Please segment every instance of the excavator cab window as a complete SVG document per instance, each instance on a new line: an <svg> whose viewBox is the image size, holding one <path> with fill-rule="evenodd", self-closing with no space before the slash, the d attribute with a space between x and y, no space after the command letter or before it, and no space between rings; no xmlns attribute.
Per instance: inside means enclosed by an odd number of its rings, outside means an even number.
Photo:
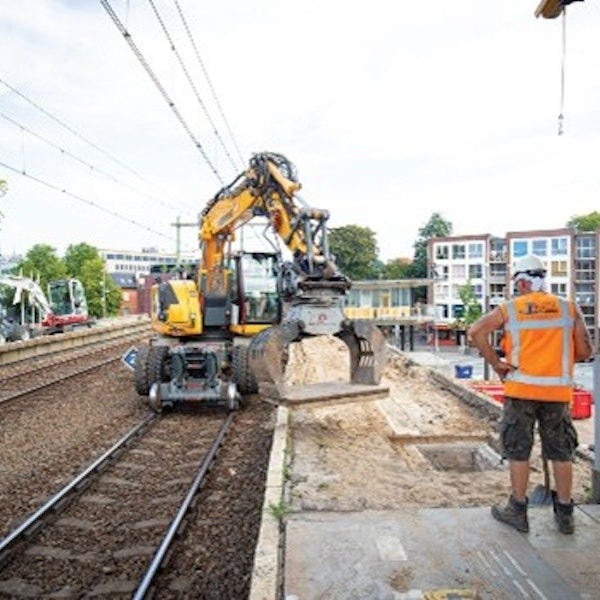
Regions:
<svg viewBox="0 0 600 600"><path fill-rule="evenodd" d="M271 324L279 321L281 316L281 304L277 290L277 273L278 255L270 253L256 253L244 253L240 255L238 263L238 299L243 308L243 322L250 324Z"/></svg>

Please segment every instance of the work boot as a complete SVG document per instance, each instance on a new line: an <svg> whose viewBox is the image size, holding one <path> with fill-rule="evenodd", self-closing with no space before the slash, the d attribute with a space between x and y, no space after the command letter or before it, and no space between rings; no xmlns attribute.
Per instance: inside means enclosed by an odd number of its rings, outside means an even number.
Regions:
<svg viewBox="0 0 600 600"><path fill-rule="evenodd" d="M497 520L506 523L521 532L527 533L529 531L529 527L527 513L527 498L523 501L518 501L511 495L506 505L502 507L498 506L492 506L491 511L492 516Z"/></svg>
<svg viewBox="0 0 600 600"><path fill-rule="evenodd" d="M553 498L554 517L559 530L562 534L572 534L574 531L574 521L573 512L574 504L572 499L568 504L566 504L559 501L555 491L552 492Z"/></svg>

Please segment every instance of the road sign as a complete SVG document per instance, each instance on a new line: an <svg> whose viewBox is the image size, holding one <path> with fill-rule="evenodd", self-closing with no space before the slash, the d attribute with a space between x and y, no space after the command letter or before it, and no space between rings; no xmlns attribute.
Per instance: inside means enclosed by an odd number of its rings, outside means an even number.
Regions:
<svg viewBox="0 0 600 600"><path fill-rule="evenodd" d="M138 350L135 346L131 346L122 356L122 360L127 367L133 371L135 368L135 364L137 356Z"/></svg>

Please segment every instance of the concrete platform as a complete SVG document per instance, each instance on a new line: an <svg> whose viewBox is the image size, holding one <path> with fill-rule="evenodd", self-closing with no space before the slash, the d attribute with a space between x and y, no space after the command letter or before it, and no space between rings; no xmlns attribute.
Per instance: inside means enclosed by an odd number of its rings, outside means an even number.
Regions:
<svg viewBox="0 0 600 600"><path fill-rule="evenodd" d="M530 533L522 534L491 518L489 507L466 508L345 512L318 511L286 512L286 490L290 415L294 406L347 401L337 382L334 390L323 384L301 388L287 397L287 405L279 405L264 502L261 530L255 554L254 569L249 600L457 600L461 598L484 600L596 600L600 598L600 562L597 557L600 544L600 505L577 505L575 512L576 532L572 535L559 534L554 523L552 507L536 507L529 510ZM388 406L383 412L390 430L398 437L412 433L399 415ZM389 390L367 385L372 397L355 388L354 401L386 396ZM465 442L481 437L481 432L465 432ZM382 407L392 404L386 400L378 400ZM448 376L447 385L456 385L454 379ZM281 508L279 517L273 507Z"/></svg>
<svg viewBox="0 0 600 600"><path fill-rule="evenodd" d="M434 598L475 598L483 600L513 600L519 598L533 598L551 600L590 599L599 597L600 577L597 554L600 537L600 506L576 508L577 532L571 536L560 535L554 526L551 506L530 510L530 533L521 534L491 518L489 508L427 509L415 512L377 511L354 513L300 513L289 516L286 532L283 598L287 600L337 599L410 600Z"/></svg>

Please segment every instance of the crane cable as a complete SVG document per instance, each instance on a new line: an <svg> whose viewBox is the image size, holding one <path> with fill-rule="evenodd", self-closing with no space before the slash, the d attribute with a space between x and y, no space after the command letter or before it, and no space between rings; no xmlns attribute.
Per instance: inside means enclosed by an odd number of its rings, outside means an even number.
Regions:
<svg viewBox="0 0 600 600"><path fill-rule="evenodd" d="M138 60L163 97L182 126L202 156L212 172L223 186L224 181L211 161L205 151L202 145L196 138L185 120L175 105L174 101L171 99L155 74L134 42L131 35L121 22L108 1L109 0L99 0L107 13L123 36Z"/></svg>
<svg viewBox="0 0 600 600"><path fill-rule="evenodd" d="M560 101L560 109L558 119L558 136L563 135L564 108L565 88L565 74L566 52L566 6L564 6L562 12L562 45L561 68L561 78Z"/></svg>

